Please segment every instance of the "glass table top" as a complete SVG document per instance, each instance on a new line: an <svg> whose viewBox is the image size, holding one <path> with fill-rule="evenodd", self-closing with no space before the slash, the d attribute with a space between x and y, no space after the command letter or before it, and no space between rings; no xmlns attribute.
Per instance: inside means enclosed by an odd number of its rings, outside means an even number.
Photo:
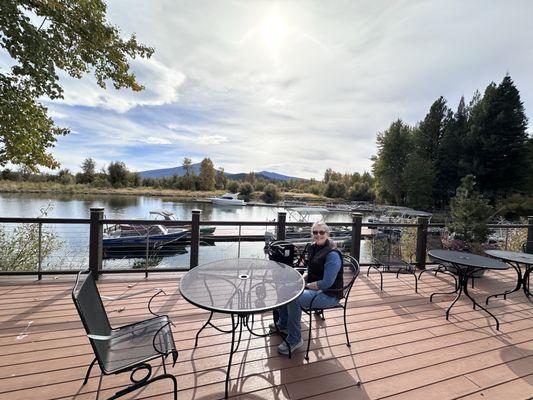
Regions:
<svg viewBox="0 0 533 400"><path fill-rule="evenodd" d="M240 259L220 260L195 267L185 274L180 282L180 290L183 297L192 304L208 310L226 313L254 313L270 310L290 302L299 296L304 288L304 282L301 275L291 267L284 264L268 260L256 259Z"/></svg>

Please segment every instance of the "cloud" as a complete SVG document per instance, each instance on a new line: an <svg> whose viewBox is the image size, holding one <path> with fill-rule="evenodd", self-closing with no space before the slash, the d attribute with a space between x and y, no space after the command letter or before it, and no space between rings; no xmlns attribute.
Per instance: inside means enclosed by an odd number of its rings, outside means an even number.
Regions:
<svg viewBox="0 0 533 400"><path fill-rule="evenodd" d="M185 156L197 161L207 156L230 172L272 169L276 172L305 177L321 178L328 167L341 172L370 171L370 157L376 153L376 134L385 130L397 117L413 125L423 119L432 103L442 94L454 109L462 95L469 99L476 88L482 90L492 81L500 81L508 71L519 88L528 116L532 121L533 94L527 89L533 85L529 67L533 62L530 40L533 28L528 19L533 12L533 3L516 0L512 6L499 2L444 0L423 1L245 2L117 0L109 3L109 20L121 28L125 36L135 32L140 41L156 49L151 60L135 60L132 65L138 78L148 89L142 92L102 90L90 79L65 79L66 100L51 107L62 124L68 124L80 134L58 139L57 158L68 164L73 148L87 156L98 154L104 160L122 160L133 169L141 170L179 165Z"/></svg>
<svg viewBox="0 0 533 400"><path fill-rule="evenodd" d="M85 77L80 80L61 74L61 83L65 89L64 98L61 103L75 106L98 107L123 113L137 106L159 106L172 103L178 100L178 89L185 81L186 77L181 71L166 66L153 57L149 59L136 59L131 62L132 70L138 81L145 86L145 90L138 92L134 92L128 89L115 90L112 83L107 83L106 91L99 87L93 77Z"/></svg>

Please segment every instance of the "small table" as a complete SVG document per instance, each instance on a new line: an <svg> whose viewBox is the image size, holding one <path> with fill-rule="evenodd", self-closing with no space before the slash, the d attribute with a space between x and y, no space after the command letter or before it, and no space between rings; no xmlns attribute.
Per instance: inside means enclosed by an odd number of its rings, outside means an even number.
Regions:
<svg viewBox="0 0 533 400"><path fill-rule="evenodd" d="M528 299L531 295L529 289L529 279L533 265L533 254L512 251L492 250L488 250L484 252L492 257L497 258L507 263L517 271L517 282L515 288L509 291L506 291L502 293L491 295L486 298L486 303L487 305L490 297L496 297L503 294L504 301L507 295L523 288L524 293ZM525 265L525 270L523 276L521 270L521 265Z"/></svg>
<svg viewBox="0 0 533 400"><path fill-rule="evenodd" d="M476 305L495 319L496 323L496 330L499 330L499 321L494 315L478 303L470 295L468 291L468 280L475 272L486 269L501 270L510 268L504 263L491 258L463 252L446 250L429 250L428 255L433 259L449 263L456 269L459 280L454 292L442 293L434 293L429 297L432 302L432 297L437 294L450 294L457 293L455 298L446 310L446 320L448 320L450 311L453 306L457 301L463 292L473 303L474 310L476 309Z"/></svg>
<svg viewBox="0 0 533 400"><path fill-rule="evenodd" d="M195 347L198 343L199 334L209 325L221 332L232 334L232 339L225 383L225 396L227 399L231 365L233 354L238 350L244 325L252 335L263 337L269 334L258 334L252 331L253 315L274 309L289 303L294 300L303 292L305 285L303 278L298 271L285 264L268 260L240 258L242 259L229 259L212 262L193 268L184 275L180 282L180 292L187 301L196 306L211 312L207 321L196 334ZM211 321L214 312L223 313L231 315L232 326L228 331L215 326ZM238 339L234 338L239 329ZM249 319L252 315L251 325Z"/></svg>

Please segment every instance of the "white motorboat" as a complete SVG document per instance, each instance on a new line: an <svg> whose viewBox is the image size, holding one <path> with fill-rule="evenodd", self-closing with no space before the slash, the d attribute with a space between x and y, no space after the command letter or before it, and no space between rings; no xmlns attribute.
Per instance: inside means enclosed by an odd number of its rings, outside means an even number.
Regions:
<svg viewBox="0 0 533 400"><path fill-rule="evenodd" d="M223 195L223 196L210 198L213 204L217 205L232 206L241 206L245 205L245 204L244 200L240 199L238 199L238 193L227 193Z"/></svg>

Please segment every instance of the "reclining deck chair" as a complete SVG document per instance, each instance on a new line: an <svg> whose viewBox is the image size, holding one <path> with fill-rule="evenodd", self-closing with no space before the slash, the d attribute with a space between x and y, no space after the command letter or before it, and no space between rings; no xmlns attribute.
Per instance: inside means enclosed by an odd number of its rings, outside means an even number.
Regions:
<svg viewBox="0 0 533 400"><path fill-rule="evenodd" d="M101 371L100 380L98 388L99 393L102 375L118 374L124 372L130 372L131 385L113 394L109 399L116 399L158 380L169 379L173 382L174 399L177 400L177 382L174 376L166 372L165 358L172 353L173 367L178 356L170 326L171 322L166 315L161 316L156 314L151 310L150 305L155 296L163 292L161 288L157 290L148 303L148 310L155 316L149 319L112 329L107 315L92 272L84 275L80 271L72 291L72 298L85 329L95 355L86 374L83 384L87 384L92 367L97 361ZM164 373L153 377L150 361L158 358L162 359ZM114 300L128 298L138 294L155 290L151 289L116 298L103 298L107 300ZM138 378L144 371L145 377Z"/></svg>

